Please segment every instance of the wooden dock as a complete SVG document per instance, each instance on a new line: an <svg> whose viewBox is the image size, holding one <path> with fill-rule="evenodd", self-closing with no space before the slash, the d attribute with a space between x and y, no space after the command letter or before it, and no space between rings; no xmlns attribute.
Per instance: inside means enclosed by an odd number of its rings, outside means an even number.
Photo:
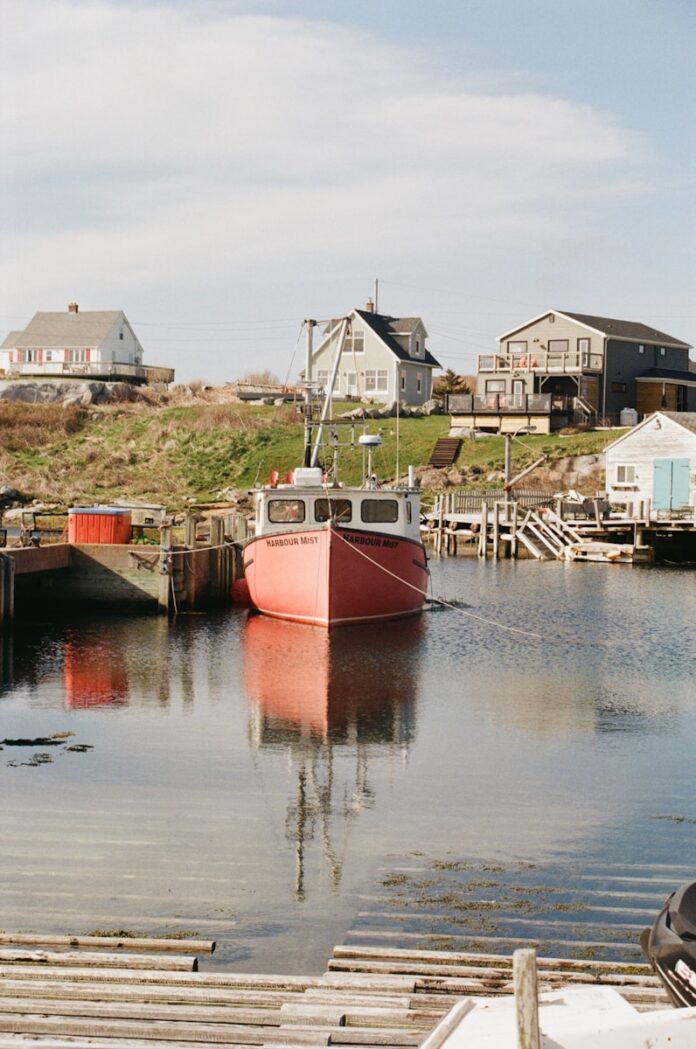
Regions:
<svg viewBox="0 0 696 1049"><path fill-rule="evenodd" d="M214 944L208 941L14 935L0 934L0 1049L179 1049L192 1049L200 1044L227 1047L257 1046L273 1049L329 1046L416 1047L459 998L512 994L512 958L488 954L336 946L324 975L307 977L198 971L197 956L213 952ZM539 990L589 983L613 987L640 1010L664 1008L668 999L647 965L541 958L538 966Z"/></svg>

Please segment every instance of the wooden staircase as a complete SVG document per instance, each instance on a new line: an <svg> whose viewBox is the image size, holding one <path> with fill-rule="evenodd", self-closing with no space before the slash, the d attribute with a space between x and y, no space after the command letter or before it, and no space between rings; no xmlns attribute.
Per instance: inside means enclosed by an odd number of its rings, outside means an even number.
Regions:
<svg viewBox="0 0 696 1049"><path fill-rule="evenodd" d="M462 442L460 438L441 438L437 440L427 465L437 468L444 468L452 466L457 459Z"/></svg>
<svg viewBox="0 0 696 1049"><path fill-rule="evenodd" d="M582 537L552 510L546 508L540 511L529 510L517 529L517 538L536 559L565 559L568 547L582 542Z"/></svg>

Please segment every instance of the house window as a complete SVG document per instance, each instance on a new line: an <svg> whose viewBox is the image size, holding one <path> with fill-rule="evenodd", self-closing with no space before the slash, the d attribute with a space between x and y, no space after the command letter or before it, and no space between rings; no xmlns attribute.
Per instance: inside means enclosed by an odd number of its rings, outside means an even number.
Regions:
<svg viewBox="0 0 696 1049"><path fill-rule="evenodd" d="M346 381L345 392L348 394L357 394L358 377L356 372L348 372L345 376L345 383Z"/></svg>
<svg viewBox="0 0 696 1049"><path fill-rule="evenodd" d="M417 336L415 342L415 350L416 356L420 356L420 340Z"/></svg>
<svg viewBox="0 0 696 1049"><path fill-rule="evenodd" d="M666 348L664 347L660 347L659 350L659 355L663 357L666 356Z"/></svg>
<svg viewBox="0 0 696 1049"><path fill-rule="evenodd" d="M400 388L402 392L406 390L406 377L404 373L401 373L400 378Z"/></svg>
<svg viewBox="0 0 696 1049"><path fill-rule="evenodd" d="M365 370L365 389L367 393L386 392L388 388L388 370Z"/></svg>
<svg viewBox="0 0 696 1049"><path fill-rule="evenodd" d="M70 363L84 363L86 358L85 348L71 348L69 351L69 355L68 359Z"/></svg>
<svg viewBox="0 0 696 1049"><path fill-rule="evenodd" d="M37 348L33 348L25 350L24 355L24 361L27 363L38 363L38 352L39 352Z"/></svg>
<svg viewBox="0 0 696 1049"><path fill-rule="evenodd" d="M589 353L590 347L590 338L578 338L577 343L578 353L585 354Z"/></svg>
<svg viewBox="0 0 696 1049"><path fill-rule="evenodd" d="M487 394L506 393L506 383L504 379L493 379L489 380L486 380L485 391Z"/></svg>
<svg viewBox="0 0 696 1049"><path fill-rule="evenodd" d="M320 389L325 389L328 384L329 373L328 370L319 370L317 373L317 379Z"/></svg>
<svg viewBox="0 0 696 1049"><path fill-rule="evenodd" d="M638 351L640 355L645 353L645 345L641 343L638 347Z"/></svg>
<svg viewBox="0 0 696 1049"><path fill-rule="evenodd" d="M527 350L527 341L509 341L508 344L508 353L512 354L516 353L525 354L526 356Z"/></svg>
<svg viewBox="0 0 696 1049"><path fill-rule="evenodd" d="M53 350L48 349L44 351L44 361L49 363L53 361Z"/></svg>
<svg viewBox="0 0 696 1049"><path fill-rule="evenodd" d="M627 389L627 384L624 382L611 382L611 393L626 393Z"/></svg>
<svg viewBox="0 0 696 1049"><path fill-rule="evenodd" d="M416 382L417 394L422 394L422 373L417 373L416 378Z"/></svg>
<svg viewBox="0 0 696 1049"><path fill-rule="evenodd" d="M123 341L124 339L124 333L121 331L119 334L119 340Z"/></svg>
<svg viewBox="0 0 696 1049"><path fill-rule="evenodd" d="M344 344L344 352L361 353L364 351L364 330L356 330L347 335Z"/></svg>
<svg viewBox="0 0 696 1049"><path fill-rule="evenodd" d="M635 484L636 479L635 466L634 464L617 464L616 469L616 484Z"/></svg>
<svg viewBox="0 0 696 1049"><path fill-rule="evenodd" d="M299 499L275 499L268 502L268 520L272 523L290 523L303 522L305 518L305 504L303 500Z"/></svg>
<svg viewBox="0 0 696 1049"><path fill-rule="evenodd" d="M564 353L568 352L569 346L569 341L566 339L556 339L554 340L549 340L548 347L549 353Z"/></svg>

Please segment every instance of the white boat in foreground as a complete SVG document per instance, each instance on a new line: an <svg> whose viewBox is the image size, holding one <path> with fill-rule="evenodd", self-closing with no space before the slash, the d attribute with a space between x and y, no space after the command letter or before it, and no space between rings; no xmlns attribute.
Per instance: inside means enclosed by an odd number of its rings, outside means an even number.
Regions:
<svg viewBox="0 0 696 1049"><path fill-rule="evenodd" d="M538 1004L539 1032L538 1041L518 1039L519 1030L515 998L480 998L464 999L453 1008L422 1044L421 1049L516 1049L529 1049L536 1044L542 1049L672 1049L693 1049L696 1044L696 1008L639 1012L614 989L597 985L577 986L541 993Z"/></svg>

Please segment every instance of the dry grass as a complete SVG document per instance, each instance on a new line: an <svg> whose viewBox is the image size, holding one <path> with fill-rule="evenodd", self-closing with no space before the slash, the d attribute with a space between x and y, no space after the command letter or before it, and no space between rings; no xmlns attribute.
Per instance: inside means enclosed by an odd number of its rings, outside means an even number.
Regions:
<svg viewBox="0 0 696 1049"><path fill-rule="evenodd" d="M47 439L53 440L79 432L84 427L88 414L84 408L76 406L52 405L30 405L12 402L0 402L0 449L10 452L39 446Z"/></svg>

